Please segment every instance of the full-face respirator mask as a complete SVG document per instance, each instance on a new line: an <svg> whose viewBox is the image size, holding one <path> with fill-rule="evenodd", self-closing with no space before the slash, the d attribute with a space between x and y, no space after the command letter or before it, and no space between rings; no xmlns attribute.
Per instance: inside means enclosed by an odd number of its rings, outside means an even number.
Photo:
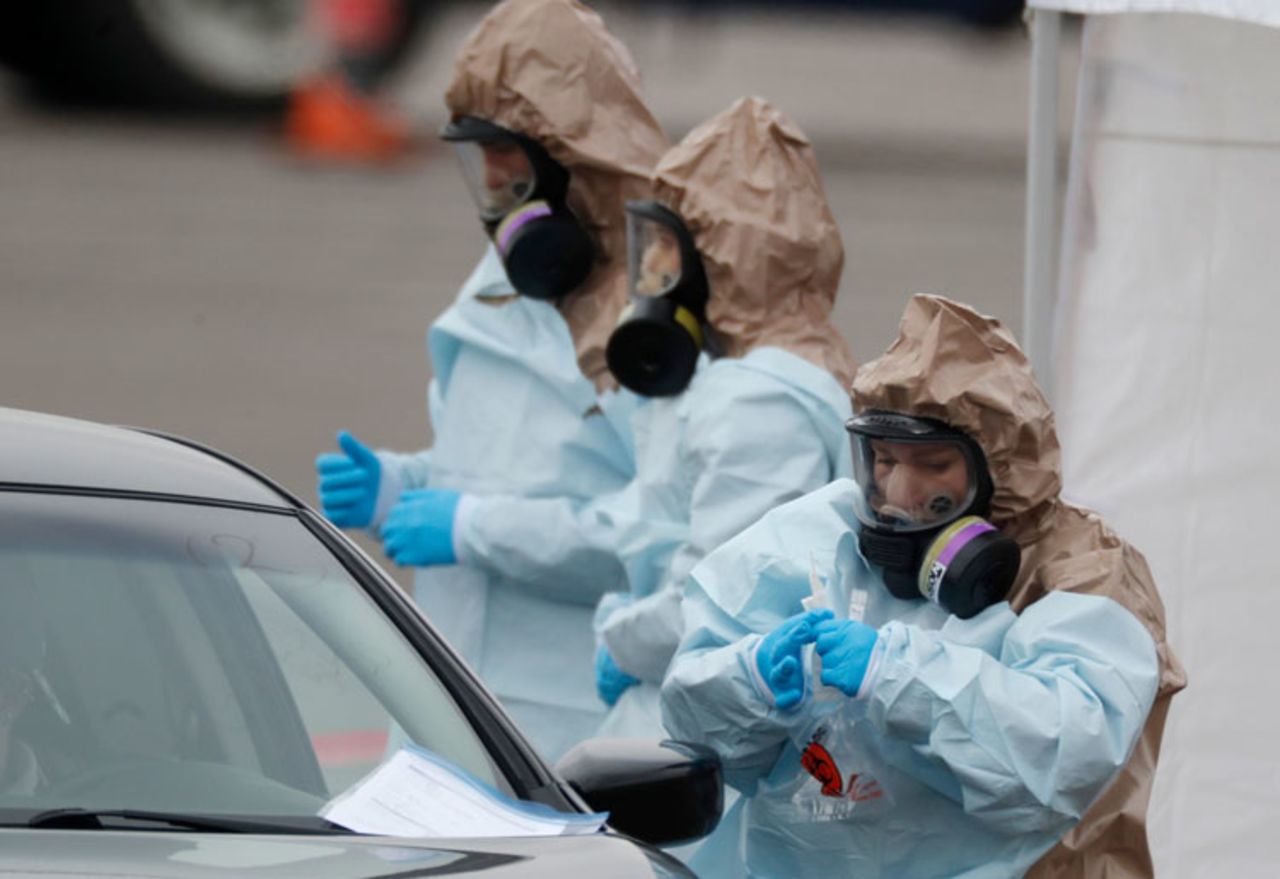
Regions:
<svg viewBox="0 0 1280 879"><path fill-rule="evenodd" d="M556 301L582 284L593 269L595 251L589 234L567 206L569 174L537 141L482 119L463 115L446 124L440 137L454 144L460 158L464 179L477 205L483 225L497 247L509 280L518 293L541 300Z"/></svg>
<svg viewBox="0 0 1280 879"><path fill-rule="evenodd" d="M698 358L705 345L705 311L709 293L702 261L688 229L678 215L656 201L629 201L626 205L630 301L608 341L605 355L610 370L622 385L640 395L652 397L680 394L688 385L697 369Z"/></svg>
<svg viewBox="0 0 1280 879"><path fill-rule="evenodd" d="M993 486L983 451L971 437L939 421L874 410L856 416L846 424L853 446L855 478L861 489L855 512L861 524L859 546L868 563L882 568L886 587L897 599L930 599L960 618L969 618L1006 597L1018 573L1020 553L1019 545L988 522Z"/></svg>

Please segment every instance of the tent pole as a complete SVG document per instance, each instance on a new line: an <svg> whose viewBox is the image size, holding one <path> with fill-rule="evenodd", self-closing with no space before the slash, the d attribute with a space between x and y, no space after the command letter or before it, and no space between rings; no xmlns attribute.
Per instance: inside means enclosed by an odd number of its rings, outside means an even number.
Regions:
<svg viewBox="0 0 1280 879"><path fill-rule="evenodd" d="M1031 13L1030 117L1028 142L1023 310L1021 342L1046 393L1051 393L1050 352L1056 280L1057 158L1057 130L1062 13L1038 8Z"/></svg>

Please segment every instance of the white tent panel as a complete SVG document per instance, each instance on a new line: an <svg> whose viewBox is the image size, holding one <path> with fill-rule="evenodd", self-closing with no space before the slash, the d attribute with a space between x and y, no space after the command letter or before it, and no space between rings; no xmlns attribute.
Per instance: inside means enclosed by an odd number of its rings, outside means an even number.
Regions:
<svg viewBox="0 0 1280 879"><path fill-rule="evenodd" d="M1276 876L1280 857L1280 675L1275 672L1280 612L1280 213L1280 31L1227 21L1172 15L1092 18L1086 24L1052 364L1068 496L1098 510L1147 555L1167 605L1171 643L1187 667L1191 685L1174 702L1151 808L1152 841L1159 877Z"/></svg>
<svg viewBox="0 0 1280 879"><path fill-rule="evenodd" d="M1137 12L1176 12L1205 14L1241 21L1280 27L1280 2L1276 0L1027 0L1028 7L1088 14Z"/></svg>

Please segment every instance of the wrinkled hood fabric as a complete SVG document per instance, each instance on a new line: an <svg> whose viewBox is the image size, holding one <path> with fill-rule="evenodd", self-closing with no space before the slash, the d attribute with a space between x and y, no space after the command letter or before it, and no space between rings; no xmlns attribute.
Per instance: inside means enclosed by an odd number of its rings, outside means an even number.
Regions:
<svg viewBox="0 0 1280 879"><path fill-rule="evenodd" d="M576 0L507 0L492 9L466 39L458 53L445 101L452 116L478 116L538 141L571 174L568 205L593 236L599 262L582 286L557 304L571 330L582 372L600 388L614 386L604 360L604 345L628 299L624 201L652 197L648 174L670 143L641 97L639 72L626 48L607 31L599 15Z"/></svg>
<svg viewBox="0 0 1280 879"><path fill-rule="evenodd" d="M783 113L761 98L745 98L694 129L659 161L654 173L655 197L682 217L702 257L710 290L706 316L727 356L740 357L752 349L768 345L786 349L833 373L846 387L857 366L849 349L830 319L845 256L839 231L826 199L813 150L805 134Z"/></svg>
<svg viewBox="0 0 1280 879"><path fill-rule="evenodd" d="M968 433L985 451L995 488L991 519L1022 547L1022 565L1009 601L1018 613L1054 589L1111 598L1132 612L1153 635L1161 664L1160 690L1140 740L1121 775L1094 804L1079 825L1026 875L1036 877L1087 877L1093 879L1153 875L1144 821L1170 697L1186 685L1185 672L1166 641L1164 608L1145 559L1094 513L1062 501L1060 454L1053 413L1012 335L996 320L942 297L916 294L907 305L897 339L882 356L859 369L853 385L854 412L877 409L939 419Z"/></svg>
<svg viewBox="0 0 1280 879"><path fill-rule="evenodd" d="M997 321L941 297L919 295L911 298L902 319L898 338L883 355L859 370L853 389L856 411L879 409L938 419L968 433L983 448L995 487L991 520L1013 536L1038 526L1038 512L1059 495L1061 488L1060 452L1051 408L1031 375L1031 366L1010 335Z"/></svg>

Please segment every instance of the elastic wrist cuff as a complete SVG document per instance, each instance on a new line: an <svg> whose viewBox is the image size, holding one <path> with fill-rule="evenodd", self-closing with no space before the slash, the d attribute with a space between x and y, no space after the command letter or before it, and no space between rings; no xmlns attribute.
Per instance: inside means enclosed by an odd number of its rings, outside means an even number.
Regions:
<svg viewBox="0 0 1280 879"><path fill-rule="evenodd" d="M771 706L776 706L776 699L771 689L763 678L759 670L757 656L764 638L757 638L756 642L748 652L746 658L746 662L751 679L760 697Z"/></svg>
<svg viewBox="0 0 1280 879"><path fill-rule="evenodd" d="M808 700L810 691L808 674L802 676L803 684L803 691L801 700L793 707L784 709L777 706L776 696L771 688L761 675L757 661L757 655L763 642L763 637L759 637L756 643L750 650L746 658L748 668L752 681L763 700L772 707L782 713L788 715L795 713Z"/></svg>
<svg viewBox="0 0 1280 879"><path fill-rule="evenodd" d="M405 488L396 453L380 450L375 453L380 465L380 474L374 508L368 528L375 537L379 537L379 529L392 509L398 502L400 495Z"/></svg>
<svg viewBox="0 0 1280 879"><path fill-rule="evenodd" d="M615 649L616 645L610 643L610 639L607 631L601 633L600 641L608 652L615 667L624 674L634 678L638 681L645 680L645 676L636 672L626 661L626 653ZM654 683L661 684L660 680Z"/></svg>
<svg viewBox="0 0 1280 879"><path fill-rule="evenodd" d="M853 698L857 700L862 700L868 697L879 679L883 665L883 658L886 651L885 637L881 633L877 638L872 650L864 676L857 692Z"/></svg>

